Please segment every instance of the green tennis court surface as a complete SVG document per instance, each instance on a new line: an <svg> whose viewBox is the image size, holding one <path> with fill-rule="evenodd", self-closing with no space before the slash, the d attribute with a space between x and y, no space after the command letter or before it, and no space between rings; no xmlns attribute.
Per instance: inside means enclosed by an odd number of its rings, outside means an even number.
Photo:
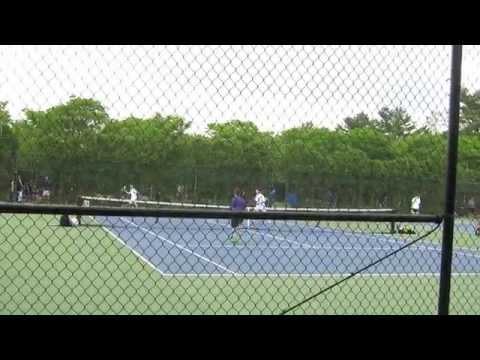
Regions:
<svg viewBox="0 0 480 360"><path fill-rule="evenodd" d="M0 216L0 250L3 256L0 260L0 314L7 314L118 314L275 314L340 279L334 276L289 275L285 276L163 276L137 255L101 227L64 228L57 226L58 217L50 216L4 214ZM409 276L372 274L359 277L346 282L298 309L294 313L301 314L435 314L438 288L438 276L415 274ZM452 313L478 313L480 309L472 299L478 297L480 277L476 274L464 274L452 278Z"/></svg>

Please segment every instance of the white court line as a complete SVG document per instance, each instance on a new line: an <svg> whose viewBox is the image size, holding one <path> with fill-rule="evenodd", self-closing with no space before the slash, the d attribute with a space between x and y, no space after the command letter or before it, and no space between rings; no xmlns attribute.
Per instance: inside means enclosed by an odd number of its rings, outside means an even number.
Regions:
<svg viewBox="0 0 480 360"><path fill-rule="evenodd" d="M279 236L278 237L282 240L284 240L290 243L293 243L298 245L301 247L302 247L306 246L307 248L321 250L326 249L322 247L317 247L306 244L304 244L291 240L285 239ZM276 238L272 236L272 235L258 231L260 234L271 237L274 239ZM207 220L208 222L212 223L214 222ZM247 228L246 231L252 230ZM218 224L219 223L215 222L213 223ZM257 235L257 233L253 233L256 235ZM254 232L254 229L253 230ZM251 231L250 232L251 234Z"/></svg>
<svg viewBox="0 0 480 360"><path fill-rule="evenodd" d="M292 243L294 243L302 247L308 247L306 248L316 249L320 250L325 248L298 242L293 240L290 240L277 236L282 240ZM340 232L345 235L364 236L368 236L368 234L359 234L341 230L331 229L329 228L328 232L330 232L333 234ZM323 235L326 231L318 228L309 226L309 230L312 232L321 232ZM403 240L399 240L399 241L387 239L380 238L376 240L382 240L395 243L397 244L403 242ZM260 233L275 239L272 235L259 231ZM209 219L206 221L215 224L219 224L219 223ZM338 240L337 236L333 235L329 237L334 237ZM220 224L227 227L228 225ZM391 248L387 250L392 250ZM246 229L247 231L250 229Z"/></svg>
<svg viewBox="0 0 480 360"><path fill-rule="evenodd" d="M134 249L128 245L118 236L109 229L103 225L102 224L102 228L108 233L115 239L121 243L122 245L126 247L131 251L144 262L154 270L158 272L162 275L167 275L167 274L163 272L152 263L144 257Z"/></svg>
<svg viewBox="0 0 480 360"><path fill-rule="evenodd" d="M232 274L236 275L238 274L222 265L215 262L187 248L173 242L159 235L154 233L149 230L142 227L128 220L124 220L120 217L121 220L129 223L145 232L150 234L168 243L197 257L218 267L221 269L226 271Z"/></svg>
<svg viewBox="0 0 480 360"><path fill-rule="evenodd" d="M322 250L367 250L388 251L397 250L392 248L372 247L371 248L365 247L358 248L352 247L328 247L311 245L306 243L301 243L294 240L290 240L282 237L278 235L275 236L280 239L297 245L303 248L304 247L311 249ZM402 244L406 244L407 242L401 239L395 240L388 239L384 237L379 237L374 240L379 240L391 243L394 243L398 245ZM432 247L425 245L412 245L411 248L431 250L432 251L441 251L441 249L432 246ZM464 253L458 251L454 251L454 253L464 256L469 257L480 258L479 255ZM350 232L342 231L342 234L358 236L368 236L368 234L359 234ZM312 232L323 232L321 229L309 227ZM259 231L259 233L272 238L275 239L275 237L265 232ZM218 224L217 222L208 221L212 223ZM332 235L332 237L339 238Z"/></svg>
<svg viewBox="0 0 480 360"><path fill-rule="evenodd" d="M245 244L231 245L219 243L219 244L204 243L204 244L196 242L198 243L194 243L182 244L183 245L188 245L195 248L213 248L217 249L226 248L235 248L240 249L244 248L253 249L291 249L295 250L300 249L304 249L304 247L310 245L297 246L279 245L275 246L269 245L251 245ZM308 249L315 250L350 250L367 251L371 250L378 251L391 251L396 249L389 247L347 247L335 246L315 247L311 246L306 248L307 251ZM266 233L265 236L269 236L274 237Z"/></svg>
<svg viewBox="0 0 480 360"><path fill-rule="evenodd" d="M210 247L215 248L253 248L268 249L266 248L275 249L296 249L303 248L321 250L353 250L366 251L370 250L381 251L391 251L396 249L389 247L363 247L341 246L317 246L306 243L302 243L284 238L279 235L275 235L281 240L298 245L297 247L281 246L264 246L258 245L254 246L244 245L203 245L197 244L196 247L206 248ZM376 240L380 240L398 245L408 243L401 239L395 240L381 238L376 238ZM432 247L425 245L413 245L412 248L423 249L435 251L441 251L441 248ZM259 234L276 239L273 235L260 231L254 233L255 229L247 229L249 228L243 229L257 236ZM457 251L454 252L462 256L479 258L479 255L464 253ZM226 228L229 225L225 224L219 223L209 219L206 221L212 224L221 225ZM346 232L343 234L360 235L354 233ZM313 231L322 231L321 229L312 228ZM363 236L369 236L366 234L359 234Z"/></svg>
<svg viewBox="0 0 480 360"><path fill-rule="evenodd" d="M384 234L374 234L374 236L379 236L374 238L376 240L392 243L401 244L405 245L409 242L402 239L396 239L394 240L386 238ZM467 257L480 258L480 255L472 253L467 253L461 250L470 251L474 252L470 249L464 248L456 248L460 250L454 249L454 254L461 256ZM413 245L409 247L413 249L441 252L441 248L439 247L424 245ZM339 230L342 234L348 235L368 237L370 234L362 234L345 231ZM312 231L317 232L323 232L322 230L314 227L309 227ZM319 247L311 246L309 247L317 249ZM337 231L333 229L333 233ZM331 237L335 237L333 234ZM268 236L268 234L264 234Z"/></svg>
<svg viewBox="0 0 480 360"><path fill-rule="evenodd" d="M467 248L460 247L454 248L454 254L457 254L461 256L469 257L480 258L480 255L466 253L465 251L475 251ZM401 238L397 238L394 240L386 238L385 234L373 234L381 237L374 238L377 240L393 243L401 243L405 244L409 242ZM420 244L421 245L414 245L410 248L422 249L436 251L441 251L441 249L433 246L424 245ZM365 237L370 235L368 234L361 234L340 230L339 230L342 234L358 236L363 236ZM313 231L323 231L316 228L312 228ZM333 233L338 230L333 229Z"/></svg>
<svg viewBox="0 0 480 360"><path fill-rule="evenodd" d="M418 244L420 245L414 245L408 246L412 249L423 250L431 251L440 252L442 251L440 245L438 247L426 245ZM408 243L409 242L402 239L398 239L394 240L386 238L383 236L381 237L375 238L373 239L383 241L385 242L394 243L398 245L402 245L402 246ZM454 248L453 253L455 255L467 257L480 258L480 255L467 253L463 251L455 250ZM367 236L369 235L363 234L361 235L363 236ZM356 235L353 233L349 233L347 234Z"/></svg>
<svg viewBox="0 0 480 360"><path fill-rule="evenodd" d="M395 250L391 248L375 247L345 247L337 246L339 247L331 246L332 247L325 246L321 246L321 247L298 242L293 240L289 240L277 235L279 239L298 245L298 247L284 246L265 246L257 245L253 246L245 245L218 245L220 246L208 245L202 246L198 243L197 247L206 248L210 247L215 248L246 248L273 249L298 249L303 248L319 250L367 250L388 251ZM269 234L259 231L254 233L255 229L245 229L251 233L253 232L254 236L258 236L258 233L275 239L275 237ZM217 222L207 218L207 222L212 224L219 225L223 226L225 229L229 225ZM317 228L312 230L318 230Z"/></svg>
<svg viewBox="0 0 480 360"><path fill-rule="evenodd" d="M387 242L392 243L399 245L404 245L408 243L408 242L402 239L396 239L394 240L386 238L384 235L380 235L379 237L372 238L375 240ZM370 239L369 234L362 234L354 233L346 231L342 231L342 234L349 235L366 237ZM419 249L426 248L426 250L438 250L433 247L429 248L425 245L411 245L413 246L409 246L413 249ZM312 229L315 231L321 231L320 229L314 228Z"/></svg>
<svg viewBox="0 0 480 360"><path fill-rule="evenodd" d="M287 241L287 242L296 244L302 247L307 247L307 249L309 249L322 250L326 248L322 247L317 247L313 245L311 245L300 243L296 241L287 239L277 235L277 239L278 238L281 240ZM272 235L265 233L261 233L265 236L272 237L270 238L276 239L276 237Z"/></svg>
<svg viewBox="0 0 480 360"><path fill-rule="evenodd" d="M328 250L328 249L332 250L336 249L332 247L333 248L320 247L316 246L298 242L293 240L289 240L277 235L277 237L290 243L296 244L302 247L306 247L312 249L322 250L323 249ZM413 249L433 251L437 252L441 252L441 248L432 246L424 245L413 245L409 248ZM402 239L397 239L395 240L389 239L384 236L380 236L373 239L383 241L385 242L394 243L398 245L402 244L404 245L408 243L408 242ZM480 255L467 253L462 251L454 250L454 255L466 257L480 258ZM341 233L346 235L361 236L365 237L370 236L367 234L362 234L354 233L346 231L341 231ZM358 250L396 250L394 249L370 248L363 248ZM308 227L313 232L323 232L322 230L315 227ZM351 249L345 248L340 248L337 250L357 250L352 247ZM265 233L259 232L264 235L276 239L272 235ZM219 223L208 220L206 221L217 224ZM336 229L332 231L335 233Z"/></svg>
<svg viewBox="0 0 480 360"><path fill-rule="evenodd" d="M165 276L170 277L233 277L272 277L280 278L291 277L314 278L346 277L352 275L349 273L335 273L331 274L325 273L255 273L238 273L234 275L222 273L214 273L210 274L206 273L166 273ZM441 273L363 273L355 275L355 277L367 278L371 277L375 278L378 277L383 278L408 277L439 277ZM452 273L451 275L455 277L471 277L480 276L480 273Z"/></svg>
<svg viewBox="0 0 480 360"><path fill-rule="evenodd" d="M276 237L287 242L296 244L302 247L307 247L307 249L323 250L327 250L327 248L323 247L319 247L312 245L301 243L298 242L294 240L290 240L282 237L278 235L274 236L267 233L261 232L260 233L271 238L276 239Z"/></svg>
<svg viewBox="0 0 480 360"><path fill-rule="evenodd" d="M457 249L461 251L465 251L478 252L479 249L478 248L472 249L467 248L463 247L455 247L454 245L454 252L458 250L455 249Z"/></svg>
<svg viewBox="0 0 480 360"><path fill-rule="evenodd" d="M423 245L413 245L409 248L416 249L421 250L421 249L430 251L441 252L441 248L431 246ZM278 239L284 240L288 242L292 242L302 246L305 245L312 249L316 249L320 250L323 249L328 250L324 247L311 246L307 244L302 244L293 240L289 240L277 235ZM456 251L454 250L453 254L455 255L467 257L480 258L480 255L475 254L471 254L460 251ZM376 240L380 240L389 242L397 244L401 243L405 244L409 243L403 240L392 240L381 237ZM371 248L357 249L360 250L392 250L394 251L399 249L387 249L377 248L379 249ZM272 235L265 233L261 233L274 239L276 239ZM356 250L353 248L349 249L345 248L343 249L348 250ZM313 229L313 230L321 231L317 229ZM336 249L332 247L331 250Z"/></svg>
<svg viewBox="0 0 480 360"><path fill-rule="evenodd" d="M319 273L268 273L264 274L248 273L238 273L228 270L230 274L218 273L206 274L198 273L200 274L190 273L164 273L139 253L121 240L118 236L102 225L102 228L115 238L119 242L130 250L138 257L147 264L154 270L167 277L173 277L177 276L186 277L229 277L233 276L248 277L327 277L343 277L350 276L350 273L335 273L331 274ZM355 276L358 277L423 277L440 276L440 273L362 273ZM460 277L465 277L480 276L480 273L452 273L451 276ZM164 239L158 235L154 234L154 236L158 237L168 242L168 240ZM135 227L140 227L133 223L132 223ZM190 252L190 250L186 249L185 250ZM211 262L208 258L207 261ZM231 247L235 247L233 244Z"/></svg>
<svg viewBox="0 0 480 360"><path fill-rule="evenodd" d="M317 247L312 245L304 244L298 242L293 240L289 240L278 236L281 240L284 240L290 243L291 243L295 244L299 246L299 248L303 248L321 250L326 250L326 248L322 247ZM268 236L274 239L275 239L275 237L269 234L259 231L253 233L256 235L259 233L265 236ZM252 231L255 231L255 229L251 229L247 228L248 229L244 229L252 234Z"/></svg>
<svg viewBox="0 0 480 360"><path fill-rule="evenodd" d="M440 244L438 247L425 245L412 245L411 248L427 250L432 251L441 252L441 249ZM470 254L463 251L459 251L454 249L453 251L453 255L458 254L456 255L468 257L480 258L480 255L474 254ZM379 238L376 240L380 240L393 243L400 243L407 244L408 242L402 239L394 240L383 238Z"/></svg>

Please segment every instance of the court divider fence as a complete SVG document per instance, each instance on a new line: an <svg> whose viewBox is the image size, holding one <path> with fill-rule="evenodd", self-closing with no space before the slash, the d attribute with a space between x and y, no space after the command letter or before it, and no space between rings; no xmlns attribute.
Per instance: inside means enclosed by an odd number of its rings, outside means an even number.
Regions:
<svg viewBox="0 0 480 360"><path fill-rule="evenodd" d="M340 47L131 47L47 47L0 48L0 60L7 64L5 86L11 93L0 92L8 101L0 104L0 185L9 201L0 202L0 314L480 314L480 253L475 184L480 181L479 160L475 152L480 126L480 93L473 60L480 58L477 48L460 45L432 47ZM344 209L333 211L271 208L265 211L235 211L223 209L158 206L147 208L124 199L114 206L72 205L81 195L93 199L105 194L115 197L128 191L124 184L144 184L146 191L155 184L164 189L153 197L185 193L185 178L190 180L187 188L200 198L219 193L229 201L230 191L246 191L247 200L254 197L257 187L271 197L296 205L299 193L316 205L317 187L334 204L339 197ZM11 99L22 87L16 62L8 61L9 57L39 60L23 82L43 83L48 74L61 77L56 60L86 72L82 84L38 86L39 96L27 92ZM159 61L153 72L137 73L138 67L113 81L102 61L115 63L118 58L131 65L132 57L142 69L146 59ZM134 84L138 92L128 94L141 113L155 109L157 113L141 117L117 115L132 112L128 99L113 94L110 81L117 87ZM444 209L436 215L406 213L416 208L408 199L421 194L423 209ZM355 204L383 204L403 201L400 211L385 208L357 209ZM64 104L50 106L64 89L71 91L78 85L79 96L73 96ZM462 194L462 204L456 201L457 170L460 181L473 185ZM344 119L333 129L327 129L324 120L330 116ZM382 181L403 177L414 174L409 182ZM434 186L421 179L441 178ZM215 169L198 176L198 168ZM30 110L46 104L51 107L45 110ZM24 119L14 109L23 108ZM368 183L351 179L374 179ZM54 64L42 70L43 62ZM28 193L28 203L21 197Z"/></svg>
<svg viewBox="0 0 480 360"><path fill-rule="evenodd" d="M437 282L440 216L354 213L329 213L292 211L246 212L205 209L167 209L92 207L45 205L3 204L2 230L9 237L1 244L7 255L4 277L16 279L4 286L3 303L7 312L71 313L246 314L375 313L432 312L432 292ZM59 219L63 214L80 221L80 225L60 228ZM400 293L412 290L422 285L421 296L412 301ZM250 226L240 226L233 232L230 225L232 217L252 222ZM392 221L400 224L399 233L392 235L388 230ZM432 240L432 245L415 244L423 239ZM317 292L327 298L315 298L303 303ZM26 226L31 229L22 236Z"/></svg>

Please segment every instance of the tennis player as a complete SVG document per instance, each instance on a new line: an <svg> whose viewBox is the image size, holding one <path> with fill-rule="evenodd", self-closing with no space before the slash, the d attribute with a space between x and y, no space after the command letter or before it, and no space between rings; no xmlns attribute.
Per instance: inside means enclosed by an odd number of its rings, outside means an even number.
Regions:
<svg viewBox="0 0 480 360"><path fill-rule="evenodd" d="M254 211L259 212L266 212L266 199L265 197L259 189L256 189L255 202L255 206Z"/></svg>
<svg viewBox="0 0 480 360"><path fill-rule="evenodd" d="M17 175L16 183L17 195L17 202L22 202L23 200L23 195L24 185L23 183L20 175Z"/></svg>
<svg viewBox="0 0 480 360"><path fill-rule="evenodd" d="M130 185L130 190L126 191L125 192L130 195L129 206L137 207L138 191L132 186L134 185Z"/></svg>
<svg viewBox="0 0 480 360"><path fill-rule="evenodd" d="M266 204L267 200L265 196L262 193L260 189L256 189L256 194L254 198L255 204L253 211L256 212L265 212L267 211ZM248 225L253 229L255 229L258 222L258 220L253 221L255 220L252 219L249 223Z"/></svg>
<svg viewBox="0 0 480 360"><path fill-rule="evenodd" d="M234 191L234 195L232 199L231 206L231 211L245 211L247 204L245 197L245 193L236 188ZM233 244L240 240L240 236L237 232L238 227L243 223L243 219L238 217L232 217L231 221L231 225L233 230L231 235Z"/></svg>
<svg viewBox="0 0 480 360"><path fill-rule="evenodd" d="M421 199L419 195L417 195L413 197L411 201L411 213L414 214L419 214L420 212L421 203Z"/></svg>

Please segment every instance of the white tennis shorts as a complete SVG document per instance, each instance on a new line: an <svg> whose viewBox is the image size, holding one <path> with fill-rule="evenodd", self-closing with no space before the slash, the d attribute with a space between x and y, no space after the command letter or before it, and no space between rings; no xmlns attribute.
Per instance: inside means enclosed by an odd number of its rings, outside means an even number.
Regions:
<svg viewBox="0 0 480 360"><path fill-rule="evenodd" d="M256 207L255 205L254 211L259 212L266 212L266 208L265 206L257 205Z"/></svg>

